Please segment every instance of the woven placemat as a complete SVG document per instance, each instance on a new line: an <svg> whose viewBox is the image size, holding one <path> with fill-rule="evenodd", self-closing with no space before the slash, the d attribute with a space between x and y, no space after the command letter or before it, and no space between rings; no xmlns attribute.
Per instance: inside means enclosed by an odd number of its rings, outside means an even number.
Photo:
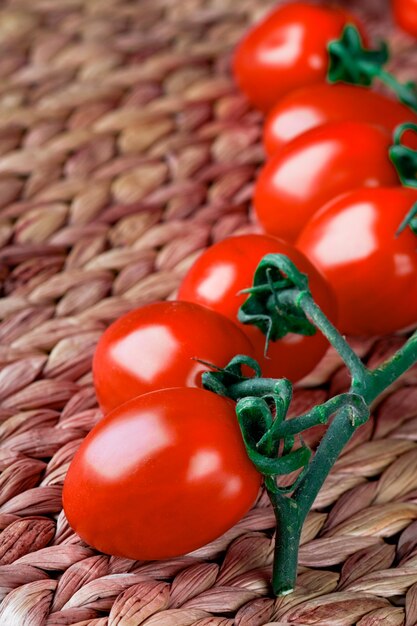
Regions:
<svg viewBox="0 0 417 626"><path fill-rule="evenodd" d="M0 4L0 281L0 471L0 626L58 626L72 624L101 626L261 626L266 624L392 626L417 625L417 369L410 371L400 385L376 407L370 423L360 429L329 477L304 528L297 590L289 597L274 600L269 584L274 520L265 493L241 522L220 539L193 554L166 562L143 563L101 555L82 543L70 529L61 511L61 491L66 469L81 440L100 417L92 386L91 359L96 341L109 322L135 306L173 295L182 275L205 246L239 230L249 230L249 203L255 171L264 158L260 144L261 115L251 110L233 86L229 74L230 50L248 24L273 4L264 0L9 0ZM412 78L417 49L412 40L391 28L385 2L357 0L356 7L373 33L387 35L395 50L397 75ZM295 392L294 412L345 388L348 378L331 352L304 387ZM355 342L359 352L375 365L401 343L400 338ZM311 440L321 433L312 429Z"/></svg>

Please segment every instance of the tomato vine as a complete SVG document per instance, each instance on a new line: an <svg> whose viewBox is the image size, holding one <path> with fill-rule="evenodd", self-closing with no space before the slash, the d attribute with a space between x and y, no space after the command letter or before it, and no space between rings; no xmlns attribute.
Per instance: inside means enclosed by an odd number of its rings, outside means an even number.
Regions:
<svg viewBox="0 0 417 626"><path fill-rule="evenodd" d="M271 329L278 319L286 318L299 326L301 333L313 326L323 333L342 358L351 375L351 386L349 392L336 396L306 413L287 420L286 416L291 401L292 385L288 380L262 379L259 367L252 359L242 356L234 358L226 368L203 374L203 385L208 389L222 395L237 399L236 412L247 452L258 471L264 475L265 485L274 510L277 526L272 585L276 595L287 595L295 588L299 542L303 525L318 493L339 455L356 430L369 419L369 406L380 394L417 361L417 331L391 359L373 371L366 367L315 302L309 290L307 277L299 272L289 259L281 255L268 255L260 262L248 300L240 307L239 320L245 323L259 323ZM302 433L313 426L327 423L334 416L314 455L303 440ZM281 487L277 478L295 472L300 472L289 486ZM252 367L254 377L243 376L242 365Z"/></svg>

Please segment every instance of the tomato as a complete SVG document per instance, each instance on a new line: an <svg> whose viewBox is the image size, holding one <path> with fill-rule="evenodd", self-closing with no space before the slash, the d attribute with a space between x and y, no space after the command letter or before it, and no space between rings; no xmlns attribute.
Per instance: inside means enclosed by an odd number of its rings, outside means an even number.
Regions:
<svg viewBox="0 0 417 626"><path fill-rule="evenodd" d="M259 262L266 254L273 253L286 254L300 270L308 275L313 296L328 315L334 319L335 313L334 295L323 278L301 253L287 243L265 235L254 234L230 237L213 245L200 256L184 278L179 289L178 298L204 305L236 321L238 309L248 296L237 292L252 286L254 273ZM256 326L238 324L253 344L264 376L277 378L286 377L293 381L298 380L308 373L319 361L329 345L319 331L314 336L305 336L290 334L275 342L269 343L268 358L264 358L265 336Z"/></svg>
<svg viewBox="0 0 417 626"><path fill-rule="evenodd" d="M106 553L133 559L163 559L177 556L198 548L215 539L235 524L255 502L262 478L247 456L232 401L201 389L175 388L156 391L133 399L111 412L93 428L75 455L66 477L63 493L64 510L70 525L87 543Z"/></svg>
<svg viewBox="0 0 417 626"><path fill-rule="evenodd" d="M410 121L417 123L417 115L407 107L398 101L364 87L351 85L323 83L299 89L288 94L272 109L266 120L263 133L264 146L268 155L273 155L285 144L307 131L318 126L331 122L345 121L366 122L380 126L392 132L397 125ZM417 146L414 138L413 148Z"/></svg>
<svg viewBox="0 0 417 626"><path fill-rule="evenodd" d="M294 241L310 217L326 203L338 195L357 187L366 186L370 187L399 184L399 178L389 158L388 149L392 142L386 131L378 127L358 122L337 122L315 128L298 137L278 151L267 163L261 172L256 183L254 195L254 204L256 215L266 232L289 241Z"/></svg>
<svg viewBox="0 0 417 626"><path fill-rule="evenodd" d="M162 388L181 386L196 386L200 384L201 373L209 368L194 360L198 358L223 368L237 354L253 355L253 348L244 334L227 318L198 305L184 302L157 302L131 311L113 323L105 332L98 343L93 361L93 373L95 388L100 405L105 413L136 396Z"/></svg>
<svg viewBox="0 0 417 626"><path fill-rule="evenodd" d="M398 25L405 31L417 38L417 0L393 0L392 5L393 6L394 18Z"/></svg>
<svg viewBox="0 0 417 626"><path fill-rule="evenodd" d="M398 188L363 189L355 190L336 199L325 207L310 220L298 239L297 246L324 274L334 289L339 305L339 327L342 332L354 335L367 335L388 334L417 322L417 239L409 227L396 237L397 229L417 198L417 190Z"/></svg>
<svg viewBox="0 0 417 626"><path fill-rule="evenodd" d="M252 104L263 111L268 111L282 96L299 87L325 81L329 62L327 48L328 43L339 38L348 23L356 25L362 32L362 28L355 17L340 7L315 5L305 2L293 2L278 7L263 20L249 31L238 46L235 52L233 67L236 82Z"/></svg>

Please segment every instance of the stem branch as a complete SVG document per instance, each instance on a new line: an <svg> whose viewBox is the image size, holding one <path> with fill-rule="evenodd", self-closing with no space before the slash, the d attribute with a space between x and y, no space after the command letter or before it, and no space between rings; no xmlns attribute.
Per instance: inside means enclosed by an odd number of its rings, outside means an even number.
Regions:
<svg viewBox="0 0 417 626"><path fill-rule="evenodd" d="M364 379L368 371L360 359L355 353L344 338L321 310L308 293L303 293L298 302L302 307L307 316L328 340L330 344L334 347L341 357L352 376L353 380L358 382Z"/></svg>

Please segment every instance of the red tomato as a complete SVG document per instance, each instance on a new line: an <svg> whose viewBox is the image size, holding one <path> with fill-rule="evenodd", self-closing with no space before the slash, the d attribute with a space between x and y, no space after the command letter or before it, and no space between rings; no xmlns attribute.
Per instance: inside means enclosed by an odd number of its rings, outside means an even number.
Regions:
<svg viewBox="0 0 417 626"><path fill-rule="evenodd" d="M349 23L361 28L356 18L342 8L334 6L319 6L304 2L293 2L278 7L261 22L253 27L243 39L236 49L233 68L237 84L254 106L267 112L282 96L299 87L325 81L329 63L327 45L340 37L345 26Z"/></svg>
<svg viewBox="0 0 417 626"><path fill-rule="evenodd" d="M405 31L417 38L417 0L393 0L393 6L394 18L398 25Z"/></svg>
<svg viewBox="0 0 417 626"><path fill-rule="evenodd" d="M339 306L339 327L342 332L354 335L373 335L390 333L417 322L417 238L408 226L397 238L396 231L417 198L417 190L399 188L359 189L339 197L325 207L311 219L301 234L296 246L323 272L333 287Z"/></svg>
<svg viewBox="0 0 417 626"><path fill-rule="evenodd" d="M230 237L212 246L201 255L184 278L179 290L179 298L204 305L236 321L238 309L248 296L237 293L252 285L254 272L261 259L268 253L278 253L287 255L303 273L308 274L313 295L326 313L333 318L335 314L334 296L323 278L301 253L284 242L265 235L245 235ZM327 340L318 332L312 337L290 334L269 345L268 358L264 358L265 336L256 326L239 324L240 328L245 332L253 344L264 376L277 378L286 377L293 381L298 380L311 371L324 354L328 346Z"/></svg>
<svg viewBox="0 0 417 626"><path fill-rule="evenodd" d="M98 423L85 439L72 462L66 477L63 493L64 510L71 526L87 543L106 553L133 559L163 559L177 556L196 549L217 538L234 525L255 502L262 478L247 456L232 401L202 389L176 388L156 391L136 398L114 410Z"/></svg>
<svg viewBox="0 0 417 626"><path fill-rule="evenodd" d="M410 121L417 123L417 117L415 113L398 101L364 87L351 85L324 83L298 89L288 94L273 108L266 120L263 136L265 149L268 155L273 155L284 145L308 130L330 122L346 121L367 122L380 126L392 132L397 125ZM417 147L415 140L413 146Z"/></svg>
<svg viewBox="0 0 417 626"><path fill-rule="evenodd" d="M100 405L105 413L136 396L162 388L181 386L196 386L200 384L201 373L208 369L194 359L198 358L223 368L236 354L246 354L252 357L253 349L247 338L230 320L203 307L194 304L182 302L158 302L131 311L113 323L105 332L98 343L93 361L93 372L95 388Z"/></svg>
<svg viewBox="0 0 417 626"><path fill-rule="evenodd" d="M261 171L255 187L254 202L256 215L266 232L289 241L294 241L312 215L334 197L352 189L364 186L370 187L399 184L399 178L389 158L388 150L392 142L386 131L375 126L357 122L338 122L315 128L296 138L272 157Z"/></svg>

